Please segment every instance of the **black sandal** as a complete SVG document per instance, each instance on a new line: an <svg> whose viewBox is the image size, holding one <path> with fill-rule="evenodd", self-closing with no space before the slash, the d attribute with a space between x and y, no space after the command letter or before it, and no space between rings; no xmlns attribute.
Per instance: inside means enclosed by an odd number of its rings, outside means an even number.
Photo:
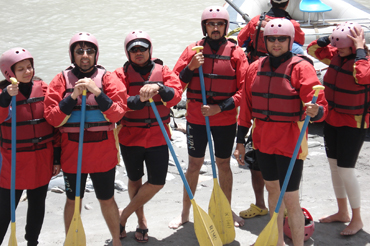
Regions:
<svg viewBox="0 0 370 246"><path fill-rule="evenodd" d="M135 235L135 239L137 242L144 243L148 242L148 239L150 238L145 239L145 235L148 233L148 229L145 229L137 228L136 231L137 232L142 234L143 235L143 239L142 240L138 239Z"/></svg>

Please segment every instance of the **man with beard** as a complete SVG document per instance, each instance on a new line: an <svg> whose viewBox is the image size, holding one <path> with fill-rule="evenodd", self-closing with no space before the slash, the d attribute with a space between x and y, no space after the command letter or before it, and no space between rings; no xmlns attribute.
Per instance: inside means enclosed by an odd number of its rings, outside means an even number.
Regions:
<svg viewBox="0 0 370 246"><path fill-rule="evenodd" d="M76 175L77 165L81 111L81 100L83 91L87 89L86 102L86 114L81 174L81 201L84 195L86 180L89 173L94 186L95 192L100 204L102 213L112 236L112 246L121 246L119 235L119 219L118 208L114 198L115 167L118 163L118 150L114 131L116 123L122 118L126 111L126 89L116 76L107 71L101 66L97 65L99 54L99 47L96 38L89 33L81 32L73 36L69 45L70 60L74 64L54 77L49 86L45 98L45 119L62 133L61 142L62 153L61 160L67 195L64 212L65 231L67 235L74 213L76 190Z"/></svg>
<svg viewBox="0 0 370 246"><path fill-rule="evenodd" d="M205 38L188 46L184 51L175 65L174 70L179 76L183 89L187 89L187 137L189 161L186 178L194 195L198 182L199 172L203 164L206 147L208 142L205 121L205 116L208 116L215 149L216 163L218 170L220 186L227 198L231 203L232 184L233 180L230 165L230 160L236 129L237 108L240 102L242 87L248 63L243 50L230 40L225 38L229 23L229 14L223 7L214 6L205 8L200 21ZM170 228L175 229L189 221L191 202L184 189L182 214L169 223ZM205 87L207 96L207 105L203 105L200 85L199 66L203 66ZM233 213L233 217L235 226L244 226L244 220ZM204 46L203 52L197 53L191 49L196 46Z"/></svg>

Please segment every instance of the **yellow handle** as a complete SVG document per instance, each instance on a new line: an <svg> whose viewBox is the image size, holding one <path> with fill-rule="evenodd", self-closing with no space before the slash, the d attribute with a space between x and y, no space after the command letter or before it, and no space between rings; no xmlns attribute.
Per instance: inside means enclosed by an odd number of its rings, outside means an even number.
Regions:
<svg viewBox="0 0 370 246"><path fill-rule="evenodd" d="M11 76L10 80L12 84L17 84L17 82L18 82L16 78L12 77Z"/></svg>
<svg viewBox="0 0 370 246"><path fill-rule="evenodd" d="M191 49L194 50L198 53L201 52L199 51L204 49L204 47L202 46L196 46Z"/></svg>
<svg viewBox="0 0 370 246"><path fill-rule="evenodd" d="M320 91L320 90L324 90L326 88L324 86L320 85L315 85L314 87L313 85L313 90L315 90L315 92L314 96L318 97L318 95Z"/></svg>
<svg viewBox="0 0 370 246"><path fill-rule="evenodd" d="M86 88L85 91L84 89L82 95L85 96L86 96L87 92Z"/></svg>
<svg viewBox="0 0 370 246"><path fill-rule="evenodd" d="M152 98L149 98L149 101L150 103L154 101L153 100Z"/></svg>

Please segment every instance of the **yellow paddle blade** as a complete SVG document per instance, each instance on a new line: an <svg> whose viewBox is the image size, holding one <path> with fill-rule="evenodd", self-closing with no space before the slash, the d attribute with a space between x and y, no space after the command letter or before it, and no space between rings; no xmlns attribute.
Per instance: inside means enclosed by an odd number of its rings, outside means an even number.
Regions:
<svg viewBox="0 0 370 246"><path fill-rule="evenodd" d="M215 225L218 233L224 245L233 242L235 238L235 230L232 213L231 207L229 202L227 198L222 190L219 185L217 178L213 178L214 182L213 190L209 204L208 213Z"/></svg>
<svg viewBox="0 0 370 246"><path fill-rule="evenodd" d="M11 224L11 234L9 240L8 246L17 246L16 233L16 224L17 223L13 222Z"/></svg>
<svg viewBox="0 0 370 246"><path fill-rule="evenodd" d="M215 226L213 222L206 212L199 207L194 200L192 198L191 202L193 206L194 222L194 230L200 246L221 246L223 245Z"/></svg>
<svg viewBox="0 0 370 246"><path fill-rule="evenodd" d="M80 215L80 197L76 197L75 200L75 208L73 218L70 225L66 238L64 245L73 246L86 246L86 238L82 222Z"/></svg>
<svg viewBox="0 0 370 246"><path fill-rule="evenodd" d="M274 213L270 221L259 235L254 245L257 246L276 246L278 241L278 237L279 233L278 232L277 219L278 213L274 212Z"/></svg>

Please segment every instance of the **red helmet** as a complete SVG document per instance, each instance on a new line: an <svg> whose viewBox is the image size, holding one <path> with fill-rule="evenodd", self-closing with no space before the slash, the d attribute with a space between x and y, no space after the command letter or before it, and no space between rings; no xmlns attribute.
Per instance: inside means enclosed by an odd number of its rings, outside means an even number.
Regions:
<svg viewBox="0 0 370 246"><path fill-rule="evenodd" d="M152 42L150 36L145 32L140 30L136 30L131 32L126 36L124 43L125 51L125 52L128 59L130 60L129 53L128 55L128 50L132 48L134 46L139 45L149 49L150 56L152 56L153 47ZM147 47L148 43L149 43L149 47Z"/></svg>
<svg viewBox="0 0 370 246"><path fill-rule="evenodd" d="M14 48L4 52L0 58L0 65L1 71L5 78L9 81L11 77L15 77L15 75L11 68L15 64L21 61L26 59L30 59L32 67L34 67L33 58L31 54L26 49L18 47L19 48Z"/></svg>
<svg viewBox="0 0 370 246"><path fill-rule="evenodd" d="M207 34L205 22L206 20L215 19L222 19L226 21L226 25L224 33L224 37L227 33L227 31L229 27L229 15L228 11L224 8L220 6L213 6L205 8L205 9L202 14L201 19L201 24L204 37Z"/></svg>
<svg viewBox="0 0 370 246"><path fill-rule="evenodd" d="M287 19L283 18L275 18L267 23L264 29L264 36L278 35L289 36L290 38L289 50L291 50L294 41L295 31L294 27L292 23L292 22Z"/></svg>
<svg viewBox="0 0 370 246"><path fill-rule="evenodd" d="M71 62L72 63L74 63L73 51L71 50L73 45L74 44L81 41L84 42L88 42L94 44L96 47L95 65L96 65L98 60L99 54L99 48L97 39L91 34L86 32L79 32L72 37L69 44L69 54Z"/></svg>
<svg viewBox="0 0 370 246"><path fill-rule="evenodd" d="M355 26L360 32L362 30L362 26L357 23L353 22L346 22L344 23L339 25L334 29L332 34L331 37L331 44L333 47L342 48L351 47L352 49L352 53L356 54L356 49L353 42L347 35L353 36L352 35L350 29L354 30Z"/></svg>
<svg viewBox="0 0 370 246"><path fill-rule="evenodd" d="M304 241L307 241L313 234L315 229L315 225L312 217L310 213L304 208L302 208L303 213L305 218L304 237ZM288 223L288 216L286 216L284 222L284 228L283 226L284 233L287 237L292 238L290 227Z"/></svg>

